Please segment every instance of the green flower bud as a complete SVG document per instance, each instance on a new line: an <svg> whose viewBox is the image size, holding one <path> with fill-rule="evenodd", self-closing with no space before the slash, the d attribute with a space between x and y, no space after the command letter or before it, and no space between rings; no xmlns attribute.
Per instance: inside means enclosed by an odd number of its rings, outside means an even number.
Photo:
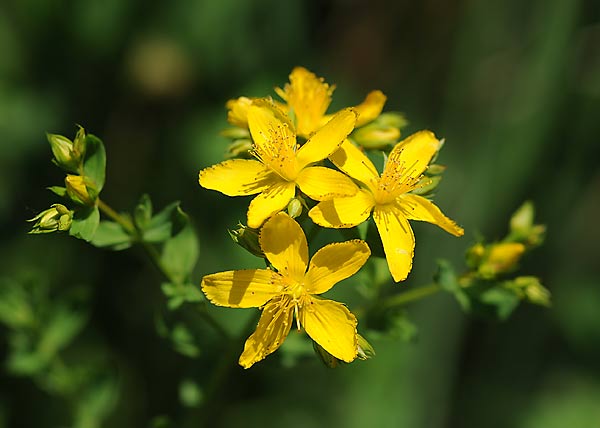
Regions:
<svg viewBox="0 0 600 428"><path fill-rule="evenodd" d="M287 212L291 218L295 218L299 217L302 213L303 208L302 203L298 198L293 198L289 203L287 207Z"/></svg>
<svg viewBox="0 0 600 428"><path fill-rule="evenodd" d="M59 204L54 204L48 209L40 213L35 217L26 221L35 222L32 229L29 233L34 234L49 233L57 231L65 231L69 229L72 221L72 211L63 205Z"/></svg>
<svg viewBox="0 0 600 428"><path fill-rule="evenodd" d="M517 278L509 283L508 287L516 291L521 297L534 304L547 307L551 306L551 300L550 302L551 295L548 289L545 288L540 282L539 278L532 276L522 276Z"/></svg>
<svg viewBox="0 0 600 428"><path fill-rule="evenodd" d="M358 351L357 358L362 360L366 360L372 358L376 355L373 347L364 337L357 333L358 341Z"/></svg>
<svg viewBox="0 0 600 428"><path fill-rule="evenodd" d="M438 176L428 177L426 176L421 179L417 185L417 187L411 191L411 193L423 196L431 194L437 187L441 181L442 176Z"/></svg>
<svg viewBox="0 0 600 428"><path fill-rule="evenodd" d="M546 229L544 225L534 225L534 216L535 212L534 205L529 201L527 201L517 209L511 218L510 223L510 229L511 231L508 239L510 240L524 243L529 248L541 245L544 239Z"/></svg>
<svg viewBox="0 0 600 428"><path fill-rule="evenodd" d="M251 140L247 139L239 139L232 142L227 148L225 156L228 158L251 158L252 156L251 151L253 146Z"/></svg>
<svg viewBox="0 0 600 428"><path fill-rule="evenodd" d="M86 136L85 131L83 127L79 126L79 128L73 143L73 149L74 155L78 160L83 160L86 150Z"/></svg>
<svg viewBox="0 0 600 428"><path fill-rule="evenodd" d="M242 128L235 127L231 128L228 128L224 130L219 133L224 137L236 140L241 139L249 139L251 138L249 130L246 128Z"/></svg>
<svg viewBox="0 0 600 428"><path fill-rule="evenodd" d="M430 164L427 169L425 173L429 176L437 176L442 174L446 170L446 166L438 164Z"/></svg>
<svg viewBox="0 0 600 428"><path fill-rule="evenodd" d="M78 165L78 160L73 157L73 142L63 136L52 134L47 134L47 138L51 146L54 157L54 163L68 171L75 172Z"/></svg>
<svg viewBox="0 0 600 428"><path fill-rule="evenodd" d="M379 115L374 122L378 123L383 126L395 127L401 129L407 125L408 125L408 121L402 114L395 112L387 112Z"/></svg>
<svg viewBox="0 0 600 428"><path fill-rule="evenodd" d="M535 213L533 204L529 200L520 206L515 212L512 216L510 220L510 228L512 232L522 234L526 234L533 225L534 212Z"/></svg>
<svg viewBox="0 0 600 428"><path fill-rule="evenodd" d="M47 134L47 138L51 146L54 157L54 163L66 170L72 172L77 172L78 169L83 159L85 151L85 133L84 129L80 127L75 138L74 142L63 136L52 134Z"/></svg>
<svg viewBox="0 0 600 428"><path fill-rule="evenodd" d="M260 246L259 241L259 237L258 230L250 228L240 223L237 229L228 230L230 236L234 242L242 247L252 254L256 256L262 258L266 258Z"/></svg>

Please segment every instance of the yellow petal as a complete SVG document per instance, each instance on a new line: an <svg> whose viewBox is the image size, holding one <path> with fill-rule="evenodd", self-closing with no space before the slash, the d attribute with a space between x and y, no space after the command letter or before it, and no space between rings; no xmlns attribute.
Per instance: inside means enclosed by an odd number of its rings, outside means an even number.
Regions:
<svg viewBox="0 0 600 428"><path fill-rule="evenodd" d="M304 168L297 177L296 182L301 191L314 200L321 201L331 199L335 197L351 196L357 193L359 189L350 178L340 172L329 168L316 166Z"/></svg>
<svg viewBox="0 0 600 428"><path fill-rule="evenodd" d="M329 158L339 169L351 177L372 188L376 185L375 182L379 176L379 173L373 164L363 152L348 140L345 140L337 151L332 154Z"/></svg>
<svg viewBox="0 0 600 428"><path fill-rule="evenodd" d="M397 144L390 153L386 167L386 172L389 174L388 168L393 168L397 170L396 174L405 177L410 177L414 179L420 177L427 167L431 159L439 149L441 144L432 132L425 130L413 134Z"/></svg>
<svg viewBox="0 0 600 428"><path fill-rule="evenodd" d="M339 243L333 243L321 248L311 259L308 271L306 275L306 291L311 294L320 294L326 292L337 283L355 274L364 264L370 256L370 250L367 244L361 240L352 240Z"/></svg>
<svg viewBox="0 0 600 428"><path fill-rule="evenodd" d="M262 192L276 181L278 178L274 173L261 163L255 160L241 159L228 160L204 169L199 172L199 182L202 187L213 190L216 190L229 196L237 196L250 195Z"/></svg>
<svg viewBox="0 0 600 428"><path fill-rule="evenodd" d="M371 91L362 103L354 107L359 115L356 123L356 127L362 126L372 121L378 117L383 109L387 97L379 90Z"/></svg>
<svg viewBox="0 0 600 428"><path fill-rule="evenodd" d="M356 358L357 352L357 330L356 332L357 321L355 317L343 304L329 300L325 300L309 297L306 302L300 313L301 323L309 336L329 353L339 359L346 362L351 362Z"/></svg>
<svg viewBox="0 0 600 428"><path fill-rule="evenodd" d="M279 348L287 336L291 328L292 323L293 311L289 304L285 298L275 299L267 304L263 310L256 330L247 340L244 346L244 350L239 359L239 364L246 369L251 367L255 363L261 360Z"/></svg>
<svg viewBox="0 0 600 428"><path fill-rule="evenodd" d="M305 235L299 224L285 213L281 212L270 218L265 224L261 230L259 238L260 245L266 257L277 270L283 275L298 280L302 280L306 271L308 260L308 248Z"/></svg>
<svg viewBox="0 0 600 428"><path fill-rule="evenodd" d="M407 218L413 220L425 221L437 225L449 233L455 236L462 236L465 231L452 220L444 215L437 206L427 199L418 195L410 194L404 194L399 197L398 201Z"/></svg>
<svg viewBox="0 0 600 428"><path fill-rule="evenodd" d="M204 276L201 283L201 287L204 293L211 302L216 305L237 308L260 307L279 293L277 285L281 277L278 273L267 269L261 269L257 270L242 270L221 272Z"/></svg>
<svg viewBox="0 0 600 428"><path fill-rule="evenodd" d="M286 101L296 117L296 129L298 134L306 138L319 129L322 116L324 115L331 101L331 97L334 87L330 87L322 78L318 78L315 74L302 67L295 67L289 76L290 84L285 86L285 93L277 93Z"/></svg>
<svg viewBox="0 0 600 428"><path fill-rule="evenodd" d="M411 269L415 242L413 232L408 221L402 214L399 208L389 205L384 206L376 206L373 212L373 216L382 241L389 269L392 275L393 279L397 282L405 280Z"/></svg>
<svg viewBox="0 0 600 428"><path fill-rule="evenodd" d="M265 145L269 147L273 145L276 146L283 145L287 147L295 147L296 143L296 138L293 129L286 116L272 103L268 101L259 99L254 101L252 105L248 107L248 111L247 116L248 120L248 124L252 138L256 146L264 147Z"/></svg>
<svg viewBox="0 0 600 428"><path fill-rule="evenodd" d="M316 132L297 152L297 160L298 170L310 164L324 159L331 155L342 143L353 130L356 119L356 113L350 109L345 109L336 114L330 121Z"/></svg>
<svg viewBox="0 0 600 428"><path fill-rule="evenodd" d="M374 205L374 201L372 195L369 191L361 189L353 196L349 197L337 198L319 203L309 211L309 215L313 222L323 227L336 228L347 228L355 226L367 220Z"/></svg>
<svg viewBox="0 0 600 428"><path fill-rule="evenodd" d="M226 103L226 107L228 110L227 118L228 122L235 126L246 128L248 127L248 109L252 103L252 99L245 97L239 97L239 98L230 100Z"/></svg>
<svg viewBox="0 0 600 428"><path fill-rule="evenodd" d="M267 218L285 208L289 202L295 195L295 183L280 181L268 188L254 198L251 202L248 209L247 218L248 226L252 228L259 228Z"/></svg>

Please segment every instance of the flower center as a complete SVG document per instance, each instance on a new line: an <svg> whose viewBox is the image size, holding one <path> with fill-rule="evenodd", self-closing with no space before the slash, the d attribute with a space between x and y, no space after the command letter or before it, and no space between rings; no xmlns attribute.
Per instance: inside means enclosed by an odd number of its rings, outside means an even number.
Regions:
<svg viewBox="0 0 600 428"><path fill-rule="evenodd" d="M299 330L301 329L300 316L300 311L305 305L305 300L310 295L306 292L304 280L299 282L295 282L288 286L284 291L290 298L291 303L294 307L294 313L296 321L297 329Z"/></svg>
<svg viewBox="0 0 600 428"><path fill-rule="evenodd" d="M400 152L393 152L388 159L384 171L378 181L377 187L374 193L374 197L377 204L383 205L393 202L399 196L416 188L421 178L421 174L416 175L414 170L415 164L409 165L400 159Z"/></svg>
<svg viewBox="0 0 600 428"><path fill-rule="evenodd" d="M288 129L289 125L285 123L280 123L275 126L270 127L267 132L267 135L263 135L264 141L259 144L254 144L251 152L257 159L276 173L282 178L287 181L294 181L297 175L296 160L296 154L297 144L295 134Z"/></svg>

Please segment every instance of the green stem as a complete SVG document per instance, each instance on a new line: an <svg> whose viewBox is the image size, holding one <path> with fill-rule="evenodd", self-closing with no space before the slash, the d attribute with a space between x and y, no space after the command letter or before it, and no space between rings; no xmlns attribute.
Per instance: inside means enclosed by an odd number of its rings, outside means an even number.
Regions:
<svg viewBox="0 0 600 428"><path fill-rule="evenodd" d="M99 198L97 200L98 207L102 213L122 226L124 230L134 237L141 245L152 264L163 277L168 281L174 284L178 282L173 278L171 273L165 267L161 260L160 254L156 248L151 244L143 240L132 222L126 217L120 214ZM204 320L216 330L218 334L228 337L228 333L214 317L203 308L200 313Z"/></svg>
<svg viewBox="0 0 600 428"><path fill-rule="evenodd" d="M131 234L137 235L136 229L132 222L127 218L121 215L99 198L97 200L97 204L100 211L123 227L124 230Z"/></svg>
<svg viewBox="0 0 600 428"><path fill-rule="evenodd" d="M382 303L382 309L388 309L397 306L401 306L421 299L436 293L442 289L437 283L433 283L428 285L416 288L390 297Z"/></svg>

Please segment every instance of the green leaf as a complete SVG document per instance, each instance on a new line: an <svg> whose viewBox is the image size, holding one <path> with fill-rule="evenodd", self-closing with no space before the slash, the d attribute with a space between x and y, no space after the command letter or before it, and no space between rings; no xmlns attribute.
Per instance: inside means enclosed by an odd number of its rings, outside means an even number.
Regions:
<svg viewBox="0 0 600 428"><path fill-rule="evenodd" d="M179 205L178 201L169 205L151 219L147 225L143 230L143 241L151 243L157 243L162 242L168 239L172 236L173 225L172 218Z"/></svg>
<svg viewBox="0 0 600 428"><path fill-rule="evenodd" d="M67 197L67 192L65 187L59 186L51 186L47 188L49 190L60 197Z"/></svg>
<svg viewBox="0 0 600 428"><path fill-rule="evenodd" d="M452 294L458 302L462 309L467 312L471 310L471 302L468 295L460 285L453 266L446 260L438 260L438 270L434 278L436 283L444 290Z"/></svg>
<svg viewBox="0 0 600 428"><path fill-rule="evenodd" d="M86 207L75 211L69 231L70 235L89 242L93 239L100 222L100 217L98 208L96 206L92 207Z"/></svg>
<svg viewBox="0 0 600 428"><path fill-rule="evenodd" d="M98 192L102 191L105 181L106 157L104 145L101 140L93 135L87 134L85 141L85 158L83 166L84 171L84 175L93 181Z"/></svg>
<svg viewBox="0 0 600 428"><path fill-rule="evenodd" d="M491 307L495 315L501 320L505 320L509 317L519 304L520 300L518 296L515 293L500 286L495 286L481 293L479 298L482 303Z"/></svg>
<svg viewBox="0 0 600 428"><path fill-rule="evenodd" d="M175 350L183 355L187 356L191 358L195 358L200 355L200 350L194 342L194 338L192 334L188 328L182 324L177 324L173 329L171 333L171 339L173 343Z"/></svg>
<svg viewBox="0 0 600 428"><path fill-rule="evenodd" d="M186 302L190 303L203 301L204 297L199 287L191 283L181 284L163 283L161 287L162 291L168 299L168 303L167 305L170 310L173 310L179 307Z"/></svg>
<svg viewBox="0 0 600 428"><path fill-rule="evenodd" d="M161 261L164 268L168 270L173 280L178 283L183 283L189 278L197 261L199 253L199 247L197 238L187 215L178 206L173 217L173 223L175 231L174 235L165 242L161 256Z"/></svg>
<svg viewBox="0 0 600 428"><path fill-rule="evenodd" d="M91 242L92 245L102 248L107 247L116 251L127 249L132 246L132 238L118 223L110 221L100 221L100 222Z"/></svg>

